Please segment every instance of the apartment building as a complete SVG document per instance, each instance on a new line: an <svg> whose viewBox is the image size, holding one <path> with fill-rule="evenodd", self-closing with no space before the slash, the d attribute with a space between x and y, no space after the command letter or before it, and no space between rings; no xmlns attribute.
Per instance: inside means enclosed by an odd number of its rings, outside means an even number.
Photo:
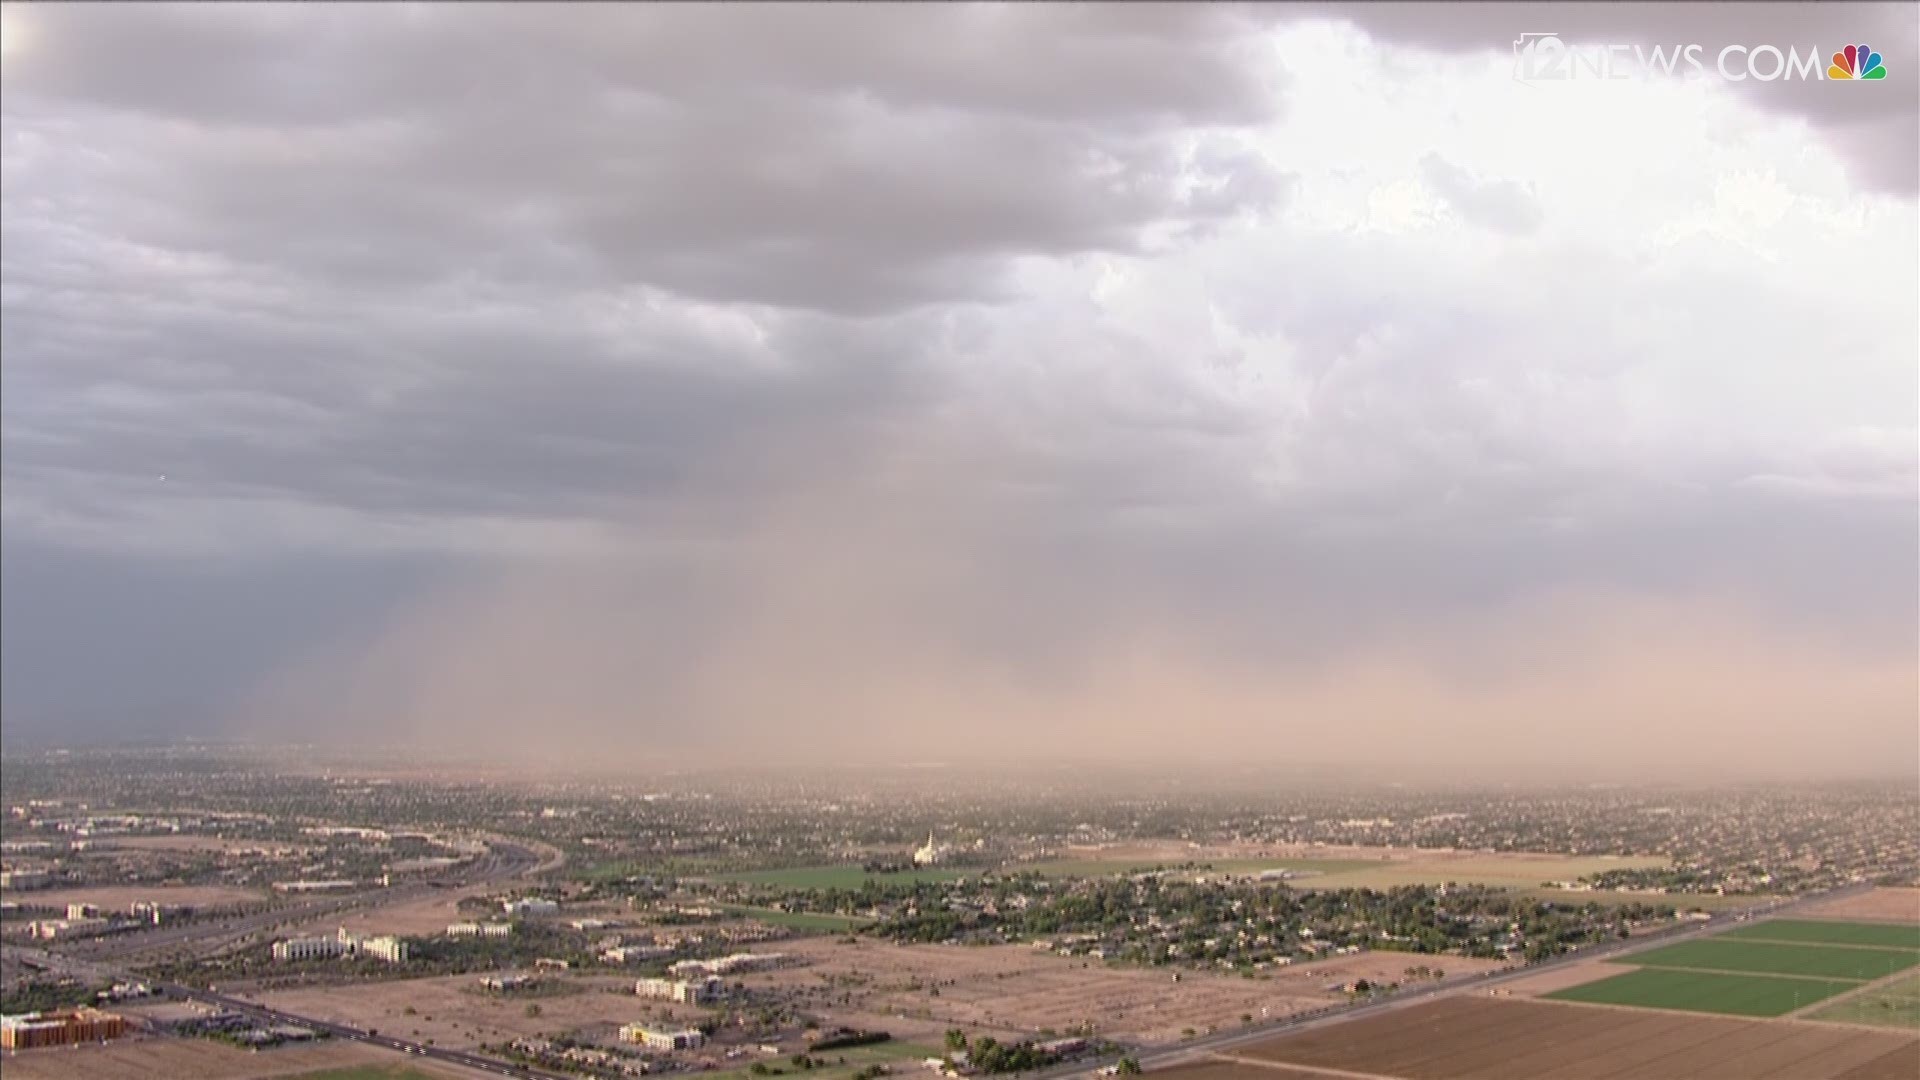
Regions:
<svg viewBox="0 0 1920 1080"><path fill-rule="evenodd" d="M120 1037L126 1033L126 1021L119 1015L85 1007L75 1009L0 1016L0 1048L15 1050L103 1041Z"/></svg>

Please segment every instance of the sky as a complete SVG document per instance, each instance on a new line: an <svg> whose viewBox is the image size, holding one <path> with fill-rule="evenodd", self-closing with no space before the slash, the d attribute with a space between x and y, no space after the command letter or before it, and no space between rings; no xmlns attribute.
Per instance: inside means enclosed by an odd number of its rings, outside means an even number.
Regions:
<svg viewBox="0 0 1920 1080"><path fill-rule="evenodd" d="M0 27L0 706L7 744L173 737L328 740L634 768L699 762L1034 758L1368 763L1433 775L1777 776L1920 772L1920 98L1915 5L61 5L5 5ZM1552 32L1576 48L1703 45L1704 73L1518 80L1514 40ZM1829 53L1870 43L1889 72L1880 82L1727 80L1713 65L1726 46Z"/></svg>

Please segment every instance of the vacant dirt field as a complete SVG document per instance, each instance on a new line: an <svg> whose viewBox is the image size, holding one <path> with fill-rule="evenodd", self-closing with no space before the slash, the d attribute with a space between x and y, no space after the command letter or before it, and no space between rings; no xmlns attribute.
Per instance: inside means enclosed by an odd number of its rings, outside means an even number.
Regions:
<svg viewBox="0 0 1920 1080"><path fill-rule="evenodd" d="M416 900L375 908L325 916L300 925L286 933L331 933L342 926L355 933L370 934L425 935L443 933L449 924L473 919L480 916L461 912L457 905L462 897L475 894L470 890L446 890Z"/></svg>
<svg viewBox="0 0 1920 1080"><path fill-rule="evenodd" d="M1893 1080L1910 1080L1920 1068L1920 1038L1782 1021L1753 1021L1651 1013L1476 996L1461 996L1269 1041L1235 1051L1234 1058L1415 1080L1484 1080L1550 1077L1561 1080Z"/></svg>
<svg viewBox="0 0 1920 1080"><path fill-rule="evenodd" d="M1387 859L1377 868L1341 871L1304 879L1300 887L1313 889L1364 888L1382 889L1414 884L1434 884L1453 881L1530 890L1552 881L1569 881L1608 870L1665 866L1667 859L1654 857L1571 857L1514 853L1490 854L1467 852L1410 852L1406 858Z"/></svg>
<svg viewBox="0 0 1920 1080"><path fill-rule="evenodd" d="M1274 981L1304 988L1323 989L1331 983L1365 979L1372 982L1406 982L1406 968L1423 965L1452 977L1501 969L1506 966L1502 961L1469 958L1447 955L1440 956L1389 952L1367 952L1306 963L1298 963L1269 973Z"/></svg>
<svg viewBox="0 0 1920 1080"><path fill-rule="evenodd" d="M1223 1056L1154 1071L1153 1075L1166 1077L1170 1080L1328 1080L1332 1074L1313 1070L1294 1069L1269 1063L1260 1063ZM1361 1075L1349 1073L1346 1080L1352 1080Z"/></svg>
<svg viewBox="0 0 1920 1080"><path fill-rule="evenodd" d="M1208 845L1176 840L1158 840L1096 845L1069 845L1055 857L1060 860L1089 861L1131 861L1174 864L1190 861L1242 860L1263 858L1286 859L1381 859L1413 853L1404 849L1296 844L1246 844Z"/></svg>
<svg viewBox="0 0 1920 1080"><path fill-rule="evenodd" d="M267 897L259 891L226 886L115 886L41 890L26 892L8 891L7 899L37 905L63 907L71 903L92 903L107 911L125 912L132 903L146 901L168 904L205 907L263 902Z"/></svg>
<svg viewBox="0 0 1920 1080"><path fill-rule="evenodd" d="M1154 1043L1177 1042L1188 1029L1198 1032L1241 1026L1243 1016L1273 1017L1319 1007L1342 997L1326 987L1356 979L1402 980L1407 966L1426 962L1455 976L1499 966L1491 962L1382 953L1357 955L1283 969L1261 979L1189 973L1133 968L1110 968L1095 960L1062 957L1027 947L903 946L827 938L782 943L781 950L804 959L806 965L743 978L750 987L783 989L800 996L800 1005L847 1023L864 1023L892 1030L898 1037L935 1039L951 1026L1001 1036L1032 1035L1046 1028L1060 1033L1090 1022L1099 1033Z"/></svg>
<svg viewBox="0 0 1920 1080"><path fill-rule="evenodd" d="M1534 975L1505 983L1499 989L1504 992L1500 995L1527 998L1543 995L1620 974L1623 969L1600 960L1590 960L1555 967Z"/></svg>
<svg viewBox="0 0 1920 1080"><path fill-rule="evenodd" d="M1391 887L1410 884L1460 881L1531 890L1550 881L1566 881L1604 870L1664 866L1668 861L1661 857L1574 857L1543 853L1493 853L1460 850L1276 844L1202 845L1173 841L1067 847L1060 858L1071 861L1160 863L1203 862L1244 864L1261 860L1319 860L1372 863L1377 865L1342 868L1301 878L1295 884L1302 888Z"/></svg>
<svg viewBox="0 0 1920 1080"><path fill-rule="evenodd" d="M513 994L490 995L475 993L480 975L471 975L267 992L253 999L297 1014L340 1022L444 1048L465 1049L537 1034L554 1035L592 1025L618 1025L645 1019L698 1019L701 1009L642 1000L631 993L633 980L617 978L573 978L565 980L581 992L563 995ZM538 1016L525 1015L530 1004L538 1006Z"/></svg>
<svg viewBox="0 0 1920 1080"><path fill-rule="evenodd" d="M341 1041L332 1041L251 1052L200 1039L138 1038L91 1046L19 1052L5 1056L3 1069L7 1080L224 1080L289 1077L318 1070L357 1066L407 1064L436 1076L468 1078L479 1074L446 1066L425 1064L418 1058Z"/></svg>
<svg viewBox="0 0 1920 1080"><path fill-rule="evenodd" d="M1811 905L1804 910L1804 917L1853 920L1920 922L1920 889L1908 888L1877 888L1867 893Z"/></svg>

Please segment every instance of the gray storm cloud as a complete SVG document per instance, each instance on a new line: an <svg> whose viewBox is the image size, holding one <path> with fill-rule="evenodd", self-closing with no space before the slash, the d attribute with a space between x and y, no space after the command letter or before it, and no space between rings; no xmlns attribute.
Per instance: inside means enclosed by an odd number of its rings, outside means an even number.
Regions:
<svg viewBox="0 0 1920 1080"><path fill-rule="evenodd" d="M575 764L1047 756L1367 761L1468 773L1888 770L1915 762L1917 252L1911 193L1912 82L1847 97L1765 88L1610 101L1636 140L1683 139L1682 172L1630 199L1610 173L1558 161L1609 133L1525 128L1506 76L1477 63L1527 29L1651 39L1823 35L1854 18L1909 78L1912 7L1585 6L1452 8L1183 5L9 5L0 113L0 544L8 739L190 734L369 740ZM1705 140L1658 121L1697 112L1718 124Z"/></svg>

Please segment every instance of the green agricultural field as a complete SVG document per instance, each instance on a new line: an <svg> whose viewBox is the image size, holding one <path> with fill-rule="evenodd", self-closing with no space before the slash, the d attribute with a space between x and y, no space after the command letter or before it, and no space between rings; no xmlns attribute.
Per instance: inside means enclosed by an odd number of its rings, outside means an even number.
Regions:
<svg viewBox="0 0 1920 1080"><path fill-rule="evenodd" d="M1684 942L1610 961L1646 968L1670 968L1871 981L1920 964L1920 952L1847 946L1830 946L1712 938Z"/></svg>
<svg viewBox="0 0 1920 1080"><path fill-rule="evenodd" d="M947 881L982 875L983 869L954 867L919 869L882 874L870 873L856 865L833 865L774 870L742 872L714 875L717 880L800 889L860 889L865 883L900 884Z"/></svg>
<svg viewBox="0 0 1920 1080"><path fill-rule="evenodd" d="M725 909L734 914L761 922L802 931L840 932L854 929L868 924L870 920L861 917L830 913L788 912L765 908L730 905Z"/></svg>
<svg viewBox="0 0 1920 1080"><path fill-rule="evenodd" d="M1723 938L1733 939L1863 946L1920 950L1920 925L1895 925L1826 921L1778 919L1745 925L1718 935Z"/></svg>
<svg viewBox="0 0 1920 1080"><path fill-rule="evenodd" d="M1759 1017L1779 1016L1858 987L1858 982L1727 974L1709 972L1643 969L1544 995L1547 999Z"/></svg>
<svg viewBox="0 0 1920 1080"><path fill-rule="evenodd" d="M1865 991L1811 1015L1812 1019L1898 1028L1920 1032L1920 974Z"/></svg>

